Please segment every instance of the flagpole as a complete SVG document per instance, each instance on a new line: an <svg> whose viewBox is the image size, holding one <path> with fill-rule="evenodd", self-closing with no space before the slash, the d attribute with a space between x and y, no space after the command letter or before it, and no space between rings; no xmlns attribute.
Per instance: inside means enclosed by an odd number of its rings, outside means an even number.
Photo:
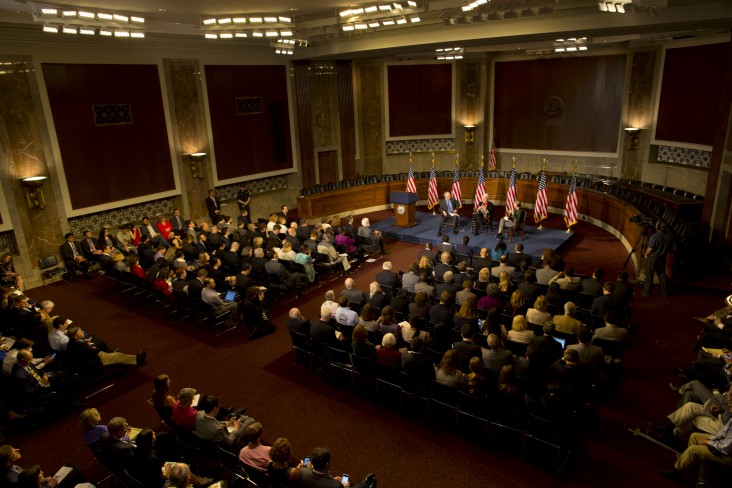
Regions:
<svg viewBox="0 0 732 488"><path fill-rule="evenodd" d="M576 158L572 160L574 167L572 172L573 178L575 177L577 170L577 162ZM572 225L568 226L566 232L567 234L571 234L571 226ZM575 192L576 194L576 190L575 188Z"/></svg>
<svg viewBox="0 0 732 488"><path fill-rule="evenodd" d="M431 153L432 173L434 173L435 159L435 153L433 152ZM432 215L435 216L436 214L436 212L433 205L431 209L432 209ZM429 202L429 189L428 191L428 204Z"/></svg>
<svg viewBox="0 0 732 488"><path fill-rule="evenodd" d="M546 172L545 171L547 160L546 158L542 158L542 167L541 171L544 172ZM537 226L537 230L543 230L543 225L542 223L544 219L543 218L541 223L540 221L538 228ZM536 211L536 207L535 205L535 209ZM541 179L541 174L540 177Z"/></svg>

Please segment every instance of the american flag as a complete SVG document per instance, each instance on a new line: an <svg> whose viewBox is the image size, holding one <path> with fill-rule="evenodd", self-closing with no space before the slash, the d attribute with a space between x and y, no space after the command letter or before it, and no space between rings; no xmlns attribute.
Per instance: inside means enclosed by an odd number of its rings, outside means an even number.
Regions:
<svg viewBox="0 0 732 488"><path fill-rule="evenodd" d="M489 158L489 171L493 171L496 170L497 166L496 155L496 146L495 141L492 141L491 146L491 148Z"/></svg>
<svg viewBox="0 0 732 488"><path fill-rule="evenodd" d="M578 204L577 199L577 193L576 174L573 174L569 190L567 197L565 208L565 215L564 219L566 224L568 228L577 223L578 214L577 213L577 208Z"/></svg>
<svg viewBox="0 0 732 488"><path fill-rule="evenodd" d="M462 197L460 183L460 178L459 165L456 161L456 166L455 166L453 183L452 188L452 197L457 200L460 206L462 206Z"/></svg>
<svg viewBox="0 0 732 488"><path fill-rule="evenodd" d="M507 215L513 212L516 200L516 172L515 168L512 168L510 175L508 191L507 190L506 206L505 210Z"/></svg>
<svg viewBox="0 0 732 488"><path fill-rule="evenodd" d="M414 176L412 164L411 159L410 160L408 170L408 174L406 192L415 193L417 193Z"/></svg>
<svg viewBox="0 0 732 488"><path fill-rule="evenodd" d="M434 160L433 158L428 188L428 208L432 209L436 205L438 204L439 200L435 171L434 164Z"/></svg>
<svg viewBox="0 0 732 488"><path fill-rule="evenodd" d="M482 203L482 199L485 193L485 181L483 164L481 163L477 184L474 202L474 207L478 207Z"/></svg>
<svg viewBox="0 0 732 488"><path fill-rule="evenodd" d="M540 178L538 190L536 200L534 212L534 218L536 223L540 222L547 218L547 190L546 173L542 170L540 174Z"/></svg>

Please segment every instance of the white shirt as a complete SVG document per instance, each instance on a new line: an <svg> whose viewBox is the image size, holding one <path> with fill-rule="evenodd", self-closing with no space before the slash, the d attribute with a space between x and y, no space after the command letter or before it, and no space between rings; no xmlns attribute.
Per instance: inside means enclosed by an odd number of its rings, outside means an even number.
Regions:
<svg viewBox="0 0 732 488"><path fill-rule="evenodd" d="M48 333L48 338L50 345L52 349L57 351L62 350L66 350L68 345L69 339L65 333L59 329L56 329Z"/></svg>

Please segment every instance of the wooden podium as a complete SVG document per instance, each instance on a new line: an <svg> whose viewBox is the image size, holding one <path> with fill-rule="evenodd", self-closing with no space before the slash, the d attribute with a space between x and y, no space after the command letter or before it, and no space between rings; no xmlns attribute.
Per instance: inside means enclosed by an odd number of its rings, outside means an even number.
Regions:
<svg viewBox="0 0 732 488"><path fill-rule="evenodd" d="M418 194L409 192L391 192L391 203L393 204L395 217L395 225L398 227L411 227L416 225L415 214L416 203L418 199Z"/></svg>

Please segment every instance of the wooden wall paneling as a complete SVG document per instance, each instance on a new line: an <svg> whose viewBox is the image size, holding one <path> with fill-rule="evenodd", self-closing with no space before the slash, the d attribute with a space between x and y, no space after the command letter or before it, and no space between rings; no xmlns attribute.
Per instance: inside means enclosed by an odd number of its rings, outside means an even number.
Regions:
<svg viewBox="0 0 732 488"><path fill-rule="evenodd" d="M303 187L311 187L316 184L312 117L310 101L311 92L310 81L310 61L295 61L294 64L295 95L296 99L296 108L298 127L298 137L300 153L300 165Z"/></svg>
<svg viewBox="0 0 732 488"><path fill-rule="evenodd" d="M318 164L319 180L320 184L333 183L337 181L338 172L337 161L337 151L333 150L329 151L318 151Z"/></svg>
<svg viewBox="0 0 732 488"><path fill-rule="evenodd" d="M79 209L172 190L175 186L168 136L157 65L120 65L52 64L44 63L42 67L72 209ZM131 123L97 125L92 105L115 105L128 104L131 110ZM134 184L120 184L122 174L141 176L134 180Z"/></svg>
<svg viewBox="0 0 732 488"><path fill-rule="evenodd" d="M354 105L353 90L352 61L336 61L336 71L338 83L338 107L340 127L340 146L341 166L343 179L348 180L354 180L356 176L356 155Z"/></svg>
<svg viewBox="0 0 732 488"><path fill-rule="evenodd" d="M389 137L398 137L439 134L451 134L453 126L452 97L452 63L443 64L423 64L389 65L387 69L389 133Z"/></svg>
<svg viewBox="0 0 732 488"><path fill-rule="evenodd" d="M217 177L220 181L272 171L292 168L292 153L289 118L287 80L288 71L285 65L268 65L264 66L246 65L227 66L207 65L205 69L208 100L216 162ZM241 99L252 98L252 102L244 104Z"/></svg>
<svg viewBox="0 0 732 488"><path fill-rule="evenodd" d="M616 152L617 148L625 73L625 55L543 60L497 62L495 66L494 123L497 145L505 148L567 151ZM555 116L548 116L544 109L557 96L563 103L562 112Z"/></svg>
<svg viewBox="0 0 732 488"><path fill-rule="evenodd" d="M725 74L729 63L721 60L728 60L730 42L670 49L666 49L662 79L661 92L658 104L658 112L655 138L659 140L690 143L711 146L715 141L715 129L719 121L724 123L724 119L719 118L723 89L729 89L725 82L729 81Z"/></svg>
<svg viewBox="0 0 732 488"><path fill-rule="evenodd" d="M382 79L381 65L369 65L359 66L359 72L360 96L359 100L360 126L362 137L360 147L363 170L366 175L374 175L383 174L384 121L382 108L383 104Z"/></svg>

